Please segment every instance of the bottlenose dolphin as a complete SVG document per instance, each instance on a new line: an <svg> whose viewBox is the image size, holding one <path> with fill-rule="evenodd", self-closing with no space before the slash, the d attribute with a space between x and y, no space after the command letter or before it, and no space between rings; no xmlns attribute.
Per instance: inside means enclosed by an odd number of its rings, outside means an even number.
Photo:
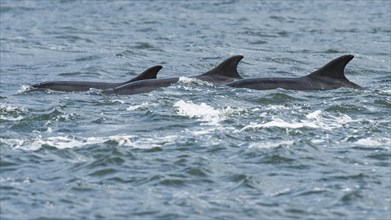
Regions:
<svg viewBox="0 0 391 220"><path fill-rule="evenodd" d="M221 63L213 69L203 74L192 77L205 81L212 82L218 85L224 84L240 79L244 79L237 73L237 66L239 62L244 56L238 55L237 56L233 56L227 59ZM130 83L113 88L104 90L103 89L102 94L109 95L109 94L122 95L129 95L149 92L162 87L167 87L179 81L179 77L173 77L175 78L156 79L144 80Z"/></svg>
<svg viewBox="0 0 391 220"><path fill-rule="evenodd" d="M162 68L159 64L158 66L154 66L146 70L134 78L128 81L120 83L93 82L85 81L52 81L35 84L31 86L32 90L36 90L37 89L42 90L51 89L49 90L70 92L77 91L87 91L91 89L91 88L98 89L102 90L117 87L129 83L141 80L155 79L157 74Z"/></svg>
<svg viewBox="0 0 391 220"><path fill-rule="evenodd" d="M272 89L281 88L289 90L325 90L336 89L341 87L345 87L357 89L362 89L362 87L350 81L345 77L344 70L346 65L353 59L354 55L345 55L331 61L321 68L305 76L296 78L253 78L238 80L225 85L238 88L246 88L258 90L265 90Z"/></svg>

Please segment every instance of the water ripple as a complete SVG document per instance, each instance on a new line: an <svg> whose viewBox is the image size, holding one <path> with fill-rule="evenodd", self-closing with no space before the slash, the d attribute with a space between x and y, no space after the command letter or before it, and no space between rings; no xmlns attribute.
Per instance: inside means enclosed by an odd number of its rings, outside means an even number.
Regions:
<svg viewBox="0 0 391 220"><path fill-rule="evenodd" d="M145 219L347 219L390 219L390 116L391 99L389 50L389 8L381 1L354 1L317 2L298 1L292 4L288 1L233 1L219 2L199 1L161 2L147 1L97 1L92 4L87 1L1 1L1 16L0 159L1 219L44 219L51 218L80 219L126 219L130 217ZM290 91L281 89L266 91L227 88L189 78L207 71L229 56L241 54L245 57L238 67L238 71L244 78L259 77L284 77L303 76L319 68L332 59L348 53L356 56L346 67L346 76L352 81L364 86L365 90L340 89L328 91ZM43 81L58 80L108 81L119 82L142 69L157 64L163 64L162 77L181 77L177 84L148 93L129 96L102 96L96 91L70 93L29 91L29 85Z"/></svg>

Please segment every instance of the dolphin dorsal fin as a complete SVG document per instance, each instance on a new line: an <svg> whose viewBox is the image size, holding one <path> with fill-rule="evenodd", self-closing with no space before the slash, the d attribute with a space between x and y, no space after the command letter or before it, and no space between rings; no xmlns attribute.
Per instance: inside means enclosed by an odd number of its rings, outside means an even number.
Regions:
<svg viewBox="0 0 391 220"><path fill-rule="evenodd" d="M235 55L237 56L233 56L227 59L218 65L218 66L211 70L201 75L202 76L221 76L229 78L243 79L239 74L238 75L237 68L239 61L244 57L240 55Z"/></svg>
<svg viewBox="0 0 391 220"><path fill-rule="evenodd" d="M345 55L340 57L339 57L331 61L321 68L314 72L308 75L309 77L316 78L325 78L325 77L329 78L338 79L342 79L347 80L344 73L345 66L355 57L352 55Z"/></svg>
<svg viewBox="0 0 391 220"><path fill-rule="evenodd" d="M156 79L157 74L162 68L162 66L158 65L156 66L152 66L154 67L149 68L134 78L130 80L123 83L124 84L141 80L150 79Z"/></svg>

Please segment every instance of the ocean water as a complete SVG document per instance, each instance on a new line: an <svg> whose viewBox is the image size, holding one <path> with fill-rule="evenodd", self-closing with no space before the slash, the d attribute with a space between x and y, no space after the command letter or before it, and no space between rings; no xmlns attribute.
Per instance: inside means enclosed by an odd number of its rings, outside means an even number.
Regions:
<svg viewBox="0 0 391 220"><path fill-rule="evenodd" d="M391 219L391 1L331 1L92 1L0 0L1 78L0 95L0 219L7 219ZM188 78L207 71L231 55L244 55L237 70L244 77L302 77L345 53L356 56L346 67L346 77L366 90L342 89L326 91L290 91L281 89L262 91L229 88ZM27 91L31 84L53 80L73 80L115 82L127 81L153 65L163 65L158 78L181 76L177 84L148 93L129 96L101 96L95 91L67 93L48 91Z"/></svg>

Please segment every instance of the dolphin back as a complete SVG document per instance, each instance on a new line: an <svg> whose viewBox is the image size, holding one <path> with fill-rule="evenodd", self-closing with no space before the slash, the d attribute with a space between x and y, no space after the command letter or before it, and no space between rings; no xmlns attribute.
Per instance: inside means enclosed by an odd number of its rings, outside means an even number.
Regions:
<svg viewBox="0 0 391 220"><path fill-rule="evenodd" d="M132 82L149 79L156 79L157 74L163 66L154 66L146 70L142 73L130 80L122 83L113 83L99 82L77 81L52 81L44 82L32 85L31 88L34 89L43 90L47 89L55 91L73 92L80 91L87 91L92 88L97 89L102 89L102 90L116 87Z"/></svg>

